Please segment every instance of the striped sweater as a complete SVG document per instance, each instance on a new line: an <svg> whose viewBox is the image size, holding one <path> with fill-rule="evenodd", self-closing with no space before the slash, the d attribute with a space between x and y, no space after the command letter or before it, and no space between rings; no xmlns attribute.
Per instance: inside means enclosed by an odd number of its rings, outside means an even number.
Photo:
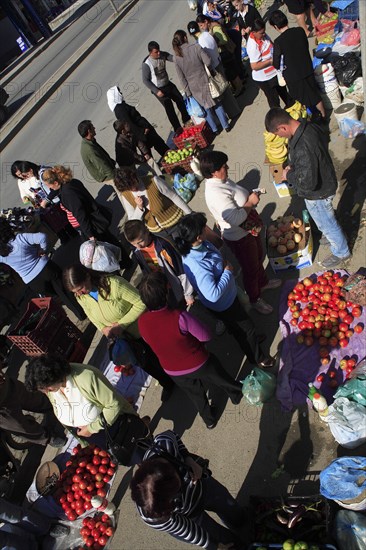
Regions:
<svg viewBox="0 0 366 550"><path fill-rule="evenodd" d="M203 492L202 483L199 479L194 485L187 471L182 484L182 498L168 520L151 519L145 516L142 509L138 506L139 513L144 522L151 527L160 531L165 531L177 538L187 543L193 544L202 548L211 548L208 532L204 529L195 521L200 515L202 511L201 502ZM189 456L189 452L179 437L175 432L169 430L155 436L152 448L148 449L144 456L144 460L158 456L157 446L164 453L184 462L185 458Z"/></svg>

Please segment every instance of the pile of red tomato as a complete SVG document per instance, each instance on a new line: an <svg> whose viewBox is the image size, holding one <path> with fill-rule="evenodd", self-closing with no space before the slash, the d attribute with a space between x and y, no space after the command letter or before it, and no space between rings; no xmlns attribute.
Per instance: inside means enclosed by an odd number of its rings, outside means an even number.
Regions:
<svg viewBox="0 0 366 550"><path fill-rule="evenodd" d="M59 482L59 486L54 496L55 500L60 504L68 520L74 521L85 512L93 508L91 501L92 497L96 495L105 498L107 493L108 485L116 471L117 465L106 451L99 448L94 445L90 445L83 449L79 444L73 449L74 456L66 463L66 468L61 474Z"/></svg>
<svg viewBox="0 0 366 550"><path fill-rule="evenodd" d="M307 277L295 285L294 289L288 294L287 304L292 316L290 324L301 331L297 337L297 343L312 346L316 338L320 345L319 354L323 365L329 364L330 360L329 349L338 347L347 348L350 339L354 333L361 333L365 327L359 323L351 328L354 319L361 316L362 307L345 300L341 293L343 286L348 277L337 272L327 271L313 279ZM345 370L353 369L356 363L352 358L349 365L342 365Z"/></svg>
<svg viewBox="0 0 366 550"><path fill-rule="evenodd" d="M112 519L106 514L98 514L92 518L84 518L82 521L83 526L80 531L82 537L86 548L90 548L93 550L100 550L106 545L110 537L112 537L114 533L114 529L112 525ZM83 550L82 546L77 550Z"/></svg>
<svg viewBox="0 0 366 550"><path fill-rule="evenodd" d="M179 132L179 138L185 139L188 138L194 137L196 134L201 132L202 128L201 124L196 126L188 127L184 129L180 134Z"/></svg>

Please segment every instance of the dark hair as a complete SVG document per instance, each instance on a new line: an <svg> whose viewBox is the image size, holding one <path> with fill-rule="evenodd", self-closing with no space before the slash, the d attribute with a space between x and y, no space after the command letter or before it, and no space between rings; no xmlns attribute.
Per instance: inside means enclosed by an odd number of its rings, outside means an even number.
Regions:
<svg viewBox="0 0 366 550"><path fill-rule="evenodd" d="M160 45L155 41L150 41L148 44L148 51L151 53L154 49L159 50L160 50Z"/></svg>
<svg viewBox="0 0 366 550"><path fill-rule="evenodd" d="M261 18L256 18L253 23L252 30L252 31L256 32L261 30L265 28L265 23L263 19Z"/></svg>
<svg viewBox="0 0 366 550"><path fill-rule="evenodd" d="M138 286L140 297L142 301L150 311L159 310L167 305L168 285L168 281L166 275L161 271L153 271L153 272L146 274Z"/></svg>
<svg viewBox="0 0 366 550"><path fill-rule="evenodd" d="M199 14L196 18L197 25L199 23L203 23L207 21L208 23L212 21L212 19L203 14Z"/></svg>
<svg viewBox="0 0 366 550"><path fill-rule="evenodd" d="M91 121L89 120L82 120L78 125L78 132L81 137L84 138L86 137L89 131L90 130L91 130L93 125Z"/></svg>
<svg viewBox="0 0 366 550"><path fill-rule="evenodd" d="M172 42L172 46L175 53L178 57L182 57L182 46L187 40L187 35L185 31L183 30L177 30L174 35Z"/></svg>
<svg viewBox="0 0 366 550"><path fill-rule="evenodd" d="M126 191L131 189L135 183L138 178L136 171L132 168L126 167L122 167L115 170L114 182L116 189L120 192Z"/></svg>
<svg viewBox="0 0 366 550"><path fill-rule="evenodd" d="M28 363L25 374L25 386L28 391L35 391L40 390L61 382L70 374L71 370L69 362L63 357L49 353L35 358Z"/></svg>
<svg viewBox="0 0 366 550"><path fill-rule="evenodd" d="M35 164L35 163L27 161L17 160L11 165L11 172L12 176L17 178L16 173L18 171L25 173L29 171L29 170L33 170L34 176L38 178L39 170L40 166Z"/></svg>
<svg viewBox="0 0 366 550"><path fill-rule="evenodd" d="M271 26L275 26L280 29L285 28L288 24L288 19L286 15L280 10L277 10L273 11L269 19L269 22Z"/></svg>
<svg viewBox="0 0 366 550"><path fill-rule="evenodd" d="M149 232L149 230L146 226L142 220L128 220L124 225L124 234L127 241L131 242L141 237L145 232Z"/></svg>
<svg viewBox="0 0 366 550"><path fill-rule="evenodd" d="M204 178L211 178L213 173L218 170L228 162L228 156L224 152L216 151L207 151L205 152L201 152L199 159L200 166L200 170Z"/></svg>
<svg viewBox="0 0 366 550"><path fill-rule="evenodd" d="M80 264L76 264L63 270L63 282L66 289L71 292L77 287L83 285L90 279L92 286L96 288L102 297L104 299L108 299L110 292L109 274L89 269Z"/></svg>
<svg viewBox="0 0 366 550"><path fill-rule="evenodd" d="M5 257L9 255L13 249L13 246L9 243L15 239L15 234L10 224L7 219L0 217L0 255Z"/></svg>
<svg viewBox="0 0 366 550"><path fill-rule="evenodd" d="M265 120L265 127L268 132L275 133L279 124L289 124L293 120L289 113L285 110L279 107L274 107L269 110L266 115Z"/></svg>
<svg viewBox="0 0 366 550"><path fill-rule="evenodd" d="M117 134L121 134L123 130L129 131L131 128L131 126L129 122L122 120L115 120L113 123L113 127Z"/></svg>
<svg viewBox="0 0 366 550"><path fill-rule="evenodd" d="M145 516L151 518L163 518L169 516L173 511L176 506L175 498L178 494L181 487L181 482L176 468L167 460L159 457L145 460L137 469L131 481L130 487L132 500L141 508Z"/></svg>
<svg viewBox="0 0 366 550"><path fill-rule="evenodd" d="M174 240L176 246L179 252L184 256L190 252L193 243L197 240L197 238L202 232L207 223L207 219L205 214L195 212L182 217L179 221L176 227L176 231L177 235Z"/></svg>
<svg viewBox="0 0 366 550"><path fill-rule="evenodd" d="M200 32L199 26L198 25L196 21L190 21L187 26L188 33L191 35L195 35L195 34Z"/></svg>

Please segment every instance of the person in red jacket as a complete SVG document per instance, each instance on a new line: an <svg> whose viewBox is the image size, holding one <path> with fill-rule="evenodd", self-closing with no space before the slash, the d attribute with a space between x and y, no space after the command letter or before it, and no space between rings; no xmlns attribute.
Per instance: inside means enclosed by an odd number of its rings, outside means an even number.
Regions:
<svg viewBox="0 0 366 550"><path fill-rule="evenodd" d="M213 429L216 425L215 407L209 404L206 394L205 384L213 384L226 392L233 404L239 404L242 397L241 384L227 373L215 355L206 350L204 343L210 340L211 335L207 327L186 311L175 309L169 309L167 305L168 289L168 282L164 272L154 271L145 276L139 286L141 300L149 310L141 315L138 320L139 333L156 354L163 369L190 398L196 406L208 429Z"/></svg>

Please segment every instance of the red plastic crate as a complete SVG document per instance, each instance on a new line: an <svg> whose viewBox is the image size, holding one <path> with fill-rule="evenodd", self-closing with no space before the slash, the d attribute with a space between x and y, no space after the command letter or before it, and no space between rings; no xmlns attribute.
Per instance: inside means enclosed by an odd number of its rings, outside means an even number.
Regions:
<svg viewBox="0 0 366 550"><path fill-rule="evenodd" d="M68 357L68 361L70 362L79 363L83 363L83 361L87 352L87 349L83 343L79 340L73 345L73 349L72 349L70 354Z"/></svg>
<svg viewBox="0 0 366 550"><path fill-rule="evenodd" d="M175 144L178 149L189 147L196 148L194 147L204 148L211 144L214 138L214 135L210 127L206 121L204 121L198 125L191 127L195 128L199 128L199 132L192 136L185 138L180 136L182 134L177 134L172 138Z"/></svg>
<svg viewBox="0 0 366 550"><path fill-rule="evenodd" d="M8 337L26 356L37 356L50 351L68 356L73 346L81 337L81 332L67 317L65 312L61 306L51 298L38 298L30 300L28 304L26 312L13 330L9 332ZM19 334L21 331L30 320L31 316L40 310L43 311L35 326L31 326L30 329L23 334Z"/></svg>
<svg viewBox="0 0 366 550"><path fill-rule="evenodd" d="M167 163L163 161L161 162L161 166L164 171L168 174L170 174L177 168L182 168L187 172L188 172L192 173L193 171L191 168L190 164L193 159L193 155L192 155L180 161L170 164Z"/></svg>

